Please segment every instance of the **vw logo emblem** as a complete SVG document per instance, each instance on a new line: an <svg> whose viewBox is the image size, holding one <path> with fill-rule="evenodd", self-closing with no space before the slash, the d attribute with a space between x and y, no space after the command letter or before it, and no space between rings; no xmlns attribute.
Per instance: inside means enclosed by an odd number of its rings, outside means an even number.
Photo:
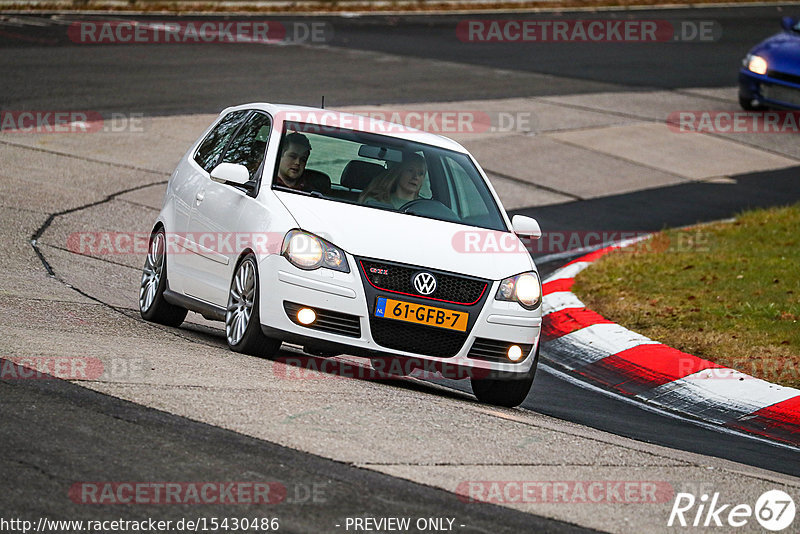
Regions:
<svg viewBox="0 0 800 534"><path fill-rule="evenodd" d="M430 295L436 290L437 284L435 277L431 274L426 272L421 272L414 276L413 280L413 284L417 292L423 295Z"/></svg>

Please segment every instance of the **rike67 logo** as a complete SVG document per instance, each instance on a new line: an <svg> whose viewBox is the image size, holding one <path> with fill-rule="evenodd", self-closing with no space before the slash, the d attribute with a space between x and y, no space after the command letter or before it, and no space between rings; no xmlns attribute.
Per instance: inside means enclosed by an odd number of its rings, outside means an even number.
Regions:
<svg viewBox="0 0 800 534"><path fill-rule="evenodd" d="M719 491L710 496L705 493L698 498L690 493L677 493L668 521L666 526L697 527L721 527L736 528L746 526L754 517L763 529L775 532L782 531L793 524L796 511L794 500L786 492L779 490L771 490L764 493L756 500L755 505L725 503L721 500Z"/></svg>

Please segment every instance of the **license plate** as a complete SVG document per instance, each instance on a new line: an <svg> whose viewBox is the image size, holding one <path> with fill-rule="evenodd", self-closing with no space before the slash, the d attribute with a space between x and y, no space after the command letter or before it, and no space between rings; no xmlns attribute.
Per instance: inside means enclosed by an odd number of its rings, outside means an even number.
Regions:
<svg viewBox="0 0 800 534"><path fill-rule="evenodd" d="M431 306L415 304L397 300L378 297L374 316L419 324L466 332L469 313L445 309Z"/></svg>

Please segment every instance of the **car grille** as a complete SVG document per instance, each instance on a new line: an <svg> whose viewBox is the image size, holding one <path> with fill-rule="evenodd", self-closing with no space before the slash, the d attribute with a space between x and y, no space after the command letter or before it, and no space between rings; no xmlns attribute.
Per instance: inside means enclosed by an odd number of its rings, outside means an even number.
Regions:
<svg viewBox="0 0 800 534"><path fill-rule="evenodd" d="M395 320L370 317L370 327L373 339L378 344L384 347L407 352L436 357L447 358L455 356L464 344L468 335L464 333L451 331L439 328L413 324L408 324Z"/></svg>
<svg viewBox="0 0 800 534"><path fill-rule="evenodd" d="M786 103L795 106L800 106L800 90L795 89L778 85L768 85L764 84L761 89L762 95L766 98L770 100Z"/></svg>
<svg viewBox="0 0 800 534"><path fill-rule="evenodd" d="M428 269L406 265L366 259L360 259L359 263L363 273L371 285L379 290L409 295L417 297L465 305L472 305L479 301L488 287L488 282L484 280ZM421 271L429 272L435 276L437 283L435 291L430 295L421 295L414 289L412 278Z"/></svg>
<svg viewBox="0 0 800 534"><path fill-rule="evenodd" d="M308 306L316 312L317 318L314 323L307 325L300 323L297 318L297 312L302 308L307 306L291 302L284 301L284 308L290 320L296 324L304 327L321 331L345 336L358 338L361 336L360 321L358 316L351 315L342 313Z"/></svg>
<svg viewBox="0 0 800 534"><path fill-rule="evenodd" d="M483 338L476 338L467 356L468 358L495 362L510 363L519 363L525 360L525 357L518 362L511 362L507 357L507 352L509 347L516 343L504 341L499 341ZM529 355L533 347L532 344L516 344L519 345L526 357Z"/></svg>
<svg viewBox="0 0 800 534"><path fill-rule="evenodd" d="M800 84L800 75L771 70L767 71L767 76L776 79L789 82L791 83Z"/></svg>

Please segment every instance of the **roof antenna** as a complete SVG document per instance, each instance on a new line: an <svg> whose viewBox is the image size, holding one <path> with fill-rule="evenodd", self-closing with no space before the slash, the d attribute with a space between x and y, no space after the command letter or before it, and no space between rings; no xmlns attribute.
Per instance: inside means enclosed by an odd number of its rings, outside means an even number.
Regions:
<svg viewBox="0 0 800 534"><path fill-rule="evenodd" d="M322 95L321 100L321 109L325 109L325 97L326 96Z"/></svg>

